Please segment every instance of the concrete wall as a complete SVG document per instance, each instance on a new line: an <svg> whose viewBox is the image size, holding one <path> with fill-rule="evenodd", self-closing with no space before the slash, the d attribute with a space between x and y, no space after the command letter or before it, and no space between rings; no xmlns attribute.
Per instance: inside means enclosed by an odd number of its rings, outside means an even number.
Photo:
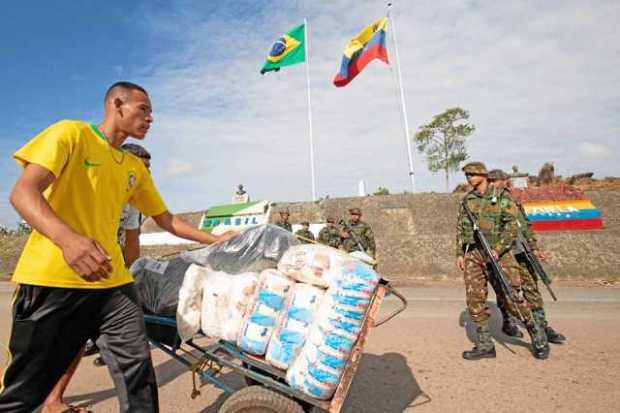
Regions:
<svg viewBox="0 0 620 413"><path fill-rule="evenodd" d="M362 209L363 219L373 227L376 238L380 271L387 277L399 280L414 278L425 278L440 279L462 277L454 265L456 220L460 195L427 193L415 194L331 199L312 203L281 203L276 206L275 211L280 207L288 207L291 213L291 223L303 221L321 222L328 213L340 217L346 217L348 208L356 206ZM620 277L620 209L620 191L606 192L591 192L587 194L596 206L602 211L606 229L595 231L544 233L539 234L540 241L549 258L547 268L551 274L559 277L600 278ZM269 220L273 223L277 217L275 212Z"/></svg>
<svg viewBox="0 0 620 413"><path fill-rule="evenodd" d="M460 196L451 194L417 194L328 199L320 202L292 203L281 203L272 209L276 211L280 207L288 207L291 212L291 223L298 223L304 220L316 223L323 222L325 215L332 214L339 218L348 216L347 209L353 207L360 207L364 213L362 219L371 224L375 233L378 249L379 268L382 274L399 281L416 278L433 279L460 278L461 274L454 266L456 216ZM549 257L547 268L552 275L563 278L620 279L620 191L587 192L592 202L602 211L605 228L599 231L539 233L542 246ZM0 276L11 273L25 239L21 238L2 245L2 255L0 259ZM193 247L189 246L157 246L142 248L143 255L158 256ZM195 221L200 214L187 214L186 219ZM275 212L270 218L271 223L278 217ZM144 229L154 230L155 226Z"/></svg>

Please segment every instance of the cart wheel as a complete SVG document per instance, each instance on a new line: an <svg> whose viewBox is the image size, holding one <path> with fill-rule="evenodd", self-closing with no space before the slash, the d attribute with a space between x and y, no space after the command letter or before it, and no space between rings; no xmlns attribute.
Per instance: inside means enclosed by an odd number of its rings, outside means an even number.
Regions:
<svg viewBox="0 0 620 413"><path fill-rule="evenodd" d="M260 386L249 386L233 393L223 404L218 413L303 413L302 407L295 401L275 392Z"/></svg>

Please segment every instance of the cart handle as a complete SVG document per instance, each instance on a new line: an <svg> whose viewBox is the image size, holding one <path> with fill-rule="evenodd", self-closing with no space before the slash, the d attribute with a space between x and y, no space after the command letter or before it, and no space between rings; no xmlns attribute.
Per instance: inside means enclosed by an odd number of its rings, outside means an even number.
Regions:
<svg viewBox="0 0 620 413"><path fill-rule="evenodd" d="M388 283L383 286L386 290L386 296L391 293L397 297L401 302L400 307L395 310L381 320L374 323L373 327L377 327L382 325L386 323L405 310L408 306L408 302L406 298L393 287Z"/></svg>

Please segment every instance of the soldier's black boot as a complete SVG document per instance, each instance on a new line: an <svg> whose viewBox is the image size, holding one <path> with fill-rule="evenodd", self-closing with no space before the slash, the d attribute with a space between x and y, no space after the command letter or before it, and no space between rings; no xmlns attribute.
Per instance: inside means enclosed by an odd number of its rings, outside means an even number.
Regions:
<svg viewBox="0 0 620 413"><path fill-rule="evenodd" d="M551 327L547 325L545 328L545 332L547 336L550 343L557 344L562 344L566 341L566 337L562 334L557 332Z"/></svg>
<svg viewBox="0 0 620 413"><path fill-rule="evenodd" d="M532 314L537 323L543 327L547 336L549 342L555 344L563 344L566 338L563 334L556 332L553 328L549 326L544 309L533 310Z"/></svg>
<svg viewBox="0 0 620 413"><path fill-rule="evenodd" d="M504 318L502 326L502 332L508 336L511 337L522 338L523 334L520 330L515 322L512 318L513 317L508 316L507 318Z"/></svg>
<svg viewBox="0 0 620 413"><path fill-rule="evenodd" d="M466 351L463 352L462 357L467 360L477 360L485 358L495 358L496 356L495 348L491 337L488 320L476 323L476 332L475 345L472 350Z"/></svg>
<svg viewBox="0 0 620 413"><path fill-rule="evenodd" d="M526 327L531 338L532 346L532 352L535 358L540 359L547 359L549 355L550 350L546 334L544 328L543 328L533 320L531 320L526 323Z"/></svg>
<svg viewBox="0 0 620 413"><path fill-rule="evenodd" d="M466 351L463 352L462 357L467 360L477 360L485 358L496 358L496 352L494 346L490 349L481 349L475 346L474 346L472 350Z"/></svg>

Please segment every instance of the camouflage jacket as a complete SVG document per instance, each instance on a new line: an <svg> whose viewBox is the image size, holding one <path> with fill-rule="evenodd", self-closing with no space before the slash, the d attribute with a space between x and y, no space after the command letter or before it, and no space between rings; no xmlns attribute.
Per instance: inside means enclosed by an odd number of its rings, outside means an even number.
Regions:
<svg viewBox="0 0 620 413"><path fill-rule="evenodd" d="M327 224L319 233L318 237L318 241L322 244L330 246L334 248L338 248L341 244L340 231L335 225L331 224Z"/></svg>
<svg viewBox="0 0 620 413"><path fill-rule="evenodd" d="M296 230L295 235L311 240L315 240L314 234L311 231L303 229L301 229L297 231ZM298 239L303 243L311 243L311 241L308 241L304 239Z"/></svg>
<svg viewBox="0 0 620 413"><path fill-rule="evenodd" d="M374 258L375 256L376 248L374 236L372 229L367 223L360 221L355 225L350 220L348 223L348 227L353 234L348 238L343 239L342 244L343 247L346 252L351 252L360 250L360 249L355 239L357 238L365 252ZM344 230L347 231L346 227Z"/></svg>
<svg viewBox="0 0 620 413"><path fill-rule="evenodd" d="M521 203L513 199L515 205L517 210L517 225L519 230L532 249L538 249L537 240L532 228L531 222L530 222L524 209ZM512 193L511 195L509 188L504 190L512 200Z"/></svg>
<svg viewBox="0 0 620 413"><path fill-rule="evenodd" d="M498 254L502 254L509 249L516 239L518 230L517 217L518 212L515 203L506 191L497 192L490 187L484 195L472 190L463 199L476 218L481 229L490 245ZM461 204L457 221L456 256L462 256L466 250L471 250L475 245L473 226L467 217Z"/></svg>
<svg viewBox="0 0 620 413"><path fill-rule="evenodd" d="M274 224L290 232L292 232L292 227L290 223L288 222L284 222L278 221Z"/></svg>

